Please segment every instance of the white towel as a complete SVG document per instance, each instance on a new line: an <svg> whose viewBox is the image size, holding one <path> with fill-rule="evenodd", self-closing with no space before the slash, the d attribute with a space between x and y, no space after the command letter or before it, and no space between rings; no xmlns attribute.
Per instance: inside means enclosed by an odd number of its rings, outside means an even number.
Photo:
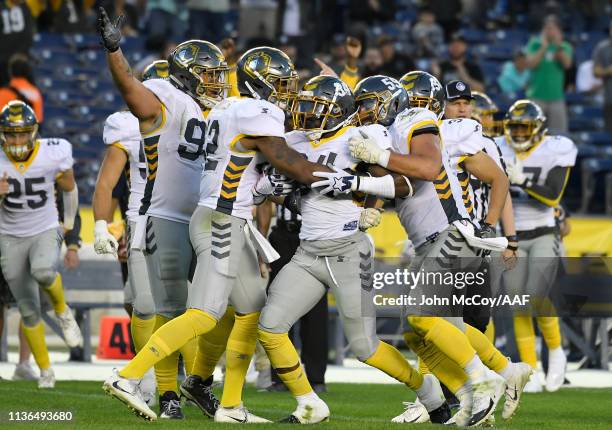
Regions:
<svg viewBox="0 0 612 430"><path fill-rule="evenodd" d="M476 236L474 226L472 223L464 220L453 221L453 225L456 227L466 240L470 246L493 251L502 251L506 249L508 245L508 241L505 237L487 238L481 238Z"/></svg>
<svg viewBox="0 0 612 430"><path fill-rule="evenodd" d="M280 258L280 256L277 252L268 241L258 230L253 224L251 220L247 220L247 226L253 240L253 242L260 256L265 263L270 263Z"/></svg>
<svg viewBox="0 0 612 430"><path fill-rule="evenodd" d="M143 251L146 250L146 233L147 215L138 215L135 221L134 231L132 233L130 248L135 250L139 250Z"/></svg>

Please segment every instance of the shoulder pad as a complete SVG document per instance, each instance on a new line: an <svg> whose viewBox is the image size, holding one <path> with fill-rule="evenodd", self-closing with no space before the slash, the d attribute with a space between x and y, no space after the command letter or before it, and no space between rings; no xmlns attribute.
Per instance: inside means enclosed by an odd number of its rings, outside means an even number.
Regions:
<svg viewBox="0 0 612 430"><path fill-rule="evenodd" d="M554 136L547 136L545 144L546 144L546 150L551 152L555 158L554 165L559 166L574 166L577 155L577 148L572 140L564 136L558 135Z"/></svg>
<svg viewBox="0 0 612 430"><path fill-rule="evenodd" d="M57 164L60 171L64 171L69 169L73 166L72 145L66 139L60 138L46 138L40 140L40 144L45 146L45 151L48 155L49 159L53 161Z"/></svg>
<svg viewBox="0 0 612 430"><path fill-rule="evenodd" d="M421 108L409 108L399 113L395 120L394 124L400 123L406 126L412 126L424 121L432 121L437 124L438 119L434 113L427 109Z"/></svg>
<svg viewBox="0 0 612 430"><path fill-rule="evenodd" d="M285 114L280 108L273 104L263 100L250 99L241 99L243 103L238 103L234 105L235 112L234 117L235 123L238 133L250 136L264 136L285 137L284 123L285 119Z"/></svg>
<svg viewBox="0 0 612 430"><path fill-rule="evenodd" d="M168 111L173 112L178 100L184 100L188 99L197 105L197 103L189 96L176 88L170 83L163 79L151 79L143 82L143 85L153 92Z"/></svg>
<svg viewBox="0 0 612 430"><path fill-rule="evenodd" d="M129 111L122 111L111 114L105 121L103 131L103 140L105 145L111 145L117 141L140 140L140 133L138 119L132 115Z"/></svg>
<svg viewBox="0 0 612 430"><path fill-rule="evenodd" d="M459 155L472 155L483 150L484 143L483 142L484 138L482 134L482 127L478 122L471 119L452 119L443 121L441 127L442 143L449 148L449 152Z"/></svg>

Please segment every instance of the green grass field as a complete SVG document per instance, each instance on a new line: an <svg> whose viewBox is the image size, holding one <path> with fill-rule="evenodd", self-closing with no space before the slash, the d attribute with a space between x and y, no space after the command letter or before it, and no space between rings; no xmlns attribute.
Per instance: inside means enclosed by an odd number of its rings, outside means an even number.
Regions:
<svg viewBox="0 0 612 430"><path fill-rule="evenodd" d="M70 427L89 430L94 429L187 428L217 428L227 426L216 424L202 415L196 407L184 407L186 419L180 422L159 421L152 423L146 422L132 414L124 405L108 396L102 391L100 382L59 382L55 390L39 391L33 382L19 382L1 381L0 386L0 428L16 427L37 429ZM566 389L553 394L525 395L517 416L508 424L499 417L500 405L497 418L498 428L551 430L558 429L612 429L612 389ZM360 430L390 428L398 428L399 424L390 423L389 419L402 411L402 401L414 400L410 391L399 385L330 384L328 393L322 396L329 404L332 414L330 422L320 425L326 429L343 429ZM294 409L294 400L286 393L258 393L250 386L245 393L245 404L255 413L273 420L281 419ZM33 422L19 424L8 421L10 411L72 411L74 419L68 424ZM276 424L257 425L257 428L279 428ZM420 425L419 428L436 428L430 425Z"/></svg>

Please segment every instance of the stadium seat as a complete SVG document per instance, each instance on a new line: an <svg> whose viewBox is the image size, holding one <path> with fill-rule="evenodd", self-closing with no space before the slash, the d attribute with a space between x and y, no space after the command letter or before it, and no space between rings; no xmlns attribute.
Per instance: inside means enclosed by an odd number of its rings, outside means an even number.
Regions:
<svg viewBox="0 0 612 430"><path fill-rule="evenodd" d="M590 204L596 188L596 174L603 172L612 172L612 159L607 159L589 158L591 159L586 159L581 162L582 182L582 195L581 199L580 212L584 213L588 212Z"/></svg>
<svg viewBox="0 0 612 430"><path fill-rule="evenodd" d="M596 146L608 146L612 147L612 133L606 132L583 132L578 134L578 138L582 143L589 144Z"/></svg>
<svg viewBox="0 0 612 430"><path fill-rule="evenodd" d="M466 28L462 30L462 34L469 43L475 43L479 44L482 43L486 43L488 39L488 32L484 30L473 28Z"/></svg>

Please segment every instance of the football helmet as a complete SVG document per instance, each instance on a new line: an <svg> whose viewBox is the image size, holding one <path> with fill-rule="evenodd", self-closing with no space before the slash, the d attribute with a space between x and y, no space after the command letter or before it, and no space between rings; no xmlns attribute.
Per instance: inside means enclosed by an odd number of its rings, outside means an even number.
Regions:
<svg viewBox="0 0 612 430"><path fill-rule="evenodd" d="M142 80L143 82L150 79L169 79L169 63L165 60L158 60L146 66L142 73Z"/></svg>
<svg viewBox="0 0 612 430"><path fill-rule="evenodd" d="M494 116L499 110L499 109L492 99L487 95L481 92L476 91L472 91L472 119L480 122L483 128L483 133L488 136L493 137L501 135L499 121L494 120Z"/></svg>
<svg viewBox="0 0 612 430"><path fill-rule="evenodd" d="M211 108L226 97L231 86L229 82L229 68L220 49L210 42L199 40L189 40L178 45L168 57L169 71L169 80L173 85L193 98L203 107Z"/></svg>
<svg viewBox="0 0 612 430"><path fill-rule="evenodd" d="M34 149L38 127L38 122L34 110L28 105L22 101L10 101L0 112L0 144L6 153L15 160L22 161L27 159Z"/></svg>
<svg viewBox="0 0 612 430"><path fill-rule="evenodd" d="M505 116L503 123L504 134L508 143L517 151L525 151L541 141L547 131L545 127L546 118L541 108L535 103L526 99L522 99L515 102L508 110Z"/></svg>
<svg viewBox="0 0 612 430"><path fill-rule="evenodd" d="M298 90L298 75L290 58L284 53L278 49L270 47L257 47L246 51L237 61L237 84L240 94L253 98L266 100L278 106L284 110L290 109Z"/></svg>
<svg viewBox="0 0 612 430"><path fill-rule="evenodd" d="M445 99L444 90L437 78L426 72L422 71L414 71L404 74L400 79L400 83L405 89L408 95L409 103L410 107L416 107L428 109L436 114L439 120L443 116L445 108Z"/></svg>
<svg viewBox="0 0 612 430"><path fill-rule="evenodd" d="M356 120L359 125L366 125L376 123L386 126L390 126L394 122L396 115L408 107L408 96L406 91L396 79L390 77L379 75L375 75L361 80L354 89L354 94L357 111Z"/></svg>
<svg viewBox="0 0 612 430"><path fill-rule="evenodd" d="M294 130L305 131L310 140L319 140L323 134L337 130L346 125L351 123L356 113L355 99L349 87L341 80L335 77L321 75L310 79L304 85L303 89L299 92L291 110Z"/></svg>

